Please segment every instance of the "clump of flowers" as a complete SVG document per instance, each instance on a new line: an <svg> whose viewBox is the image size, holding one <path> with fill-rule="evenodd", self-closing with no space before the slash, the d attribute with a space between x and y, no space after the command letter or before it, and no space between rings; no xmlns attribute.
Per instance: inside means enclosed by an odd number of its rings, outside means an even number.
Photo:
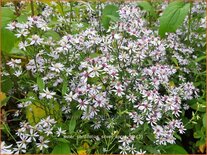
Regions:
<svg viewBox="0 0 207 155"><path fill-rule="evenodd" d="M186 129L181 117L188 108L188 101L198 96L199 91L190 79L186 78L195 68L200 69L199 64L195 62L196 56L193 48L182 43L179 35L171 33L164 39L159 38L158 31L148 27L148 21L142 16L146 13L133 3L113 4L118 6L119 21L112 22L107 32L99 22L101 13L99 8L104 8L108 3L96 5L92 3L80 2L73 3L67 2L52 2L48 4L36 1L36 5L42 8L42 12L37 15L29 17L23 22L15 21L7 25L7 29L14 33L19 41L18 47L22 52L27 61L23 64L22 59L9 59L3 67L10 66L9 70L4 70L3 76L15 75L19 91L23 92L23 97L18 99L18 109L15 114L16 118L24 115L15 136L16 141L12 148L3 142L1 148L4 152L21 153L50 153L58 145L56 141L68 144L73 153L78 152L80 145L90 153L112 153L131 154L160 153L163 146L176 143L177 134L185 134ZM112 137L104 140L82 138L79 142L77 136L99 136L103 135ZM59 13L55 7L60 5L65 12ZM93 143L98 144L89 150L87 145L92 147ZM150 146L155 147L157 152L149 149ZM192 63L196 67L191 69Z"/></svg>

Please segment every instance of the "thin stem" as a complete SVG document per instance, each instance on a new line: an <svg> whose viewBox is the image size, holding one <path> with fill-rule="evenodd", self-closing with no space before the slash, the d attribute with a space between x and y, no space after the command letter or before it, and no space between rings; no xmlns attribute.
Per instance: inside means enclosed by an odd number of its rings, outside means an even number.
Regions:
<svg viewBox="0 0 207 155"><path fill-rule="evenodd" d="M190 2L190 11L188 17L189 15L188 22L188 41L190 41L190 31L191 25L191 21L192 7L192 2Z"/></svg>
<svg viewBox="0 0 207 155"><path fill-rule="evenodd" d="M16 140L10 132L6 125L5 124L4 122L3 125L8 133L12 138L16 143Z"/></svg>
<svg viewBox="0 0 207 155"><path fill-rule="evenodd" d="M30 0L31 9L32 13L32 16L34 16L34 5L33 0Z"/></svg>

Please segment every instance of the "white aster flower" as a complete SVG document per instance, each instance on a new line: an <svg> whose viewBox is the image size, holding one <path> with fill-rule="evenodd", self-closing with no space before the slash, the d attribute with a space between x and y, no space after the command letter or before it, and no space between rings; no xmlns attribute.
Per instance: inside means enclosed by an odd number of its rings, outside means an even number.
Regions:
<svg viewBox="0 0 207 155"><path fill-rule="evenodd" d="M50 92L48 89L48 88L44 89L43 88L43 93L40 93L40 96L43 97L47 98L48 99L52 99L55 94L56 96L56 93L54 92Z"/></svg>

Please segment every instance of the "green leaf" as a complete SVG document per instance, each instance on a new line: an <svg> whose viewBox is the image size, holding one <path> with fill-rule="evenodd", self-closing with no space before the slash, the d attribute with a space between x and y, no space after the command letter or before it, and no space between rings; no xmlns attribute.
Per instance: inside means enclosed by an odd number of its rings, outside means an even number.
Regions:
<svg viewBox="0 0 207 155"><path fill-rule="evenodd" d="M207 113L203 114L203 120L202 118L203 125L206 129L206 114Z"/></svg>
<svg viewBox="0 0 207 155"><path fill-rule="evenodd" d="M138 6L139 6L148 12L153 16L155 16L156 15L155 10L152 5L148 2L146 1L141 1L143 2L138 2Z"/></svg>
<svg viewBox="0 0 207 155"><path fill-rule="evenodd" d="M206 59L206 54L205 56L198 57L198 58L194 60L197 62L199 62Z"/></svg>
<svg viewBox="0 0 207 155"><path fill-rule="evenodd" d="M55 41L56 39L56 41L60 39L60 35L56 32L51 30L49 31L48 31L45 33L44 33L43 37L45 38L52 37Z"/></svg>
<svg viewBox="0 0 207 155"><path fill-rule="evenodd" d="M144 123L144 131L146 131L149 127L148 123L146 123L148 122Z"/></svg>
<svg viewBox="0 0 207 155"><path fill-rule="evenodd" d="M67 92L67 80L64 80L62 88L62 95L65 95Z"/></svg>
<svg viewBox="0 0 207 155"><path fill-rule="evenodd" d="M20 55L24 55L26 53L18 48L19 47L14 46L11 50L11 51L6 54L9 55L16 55L14 56Z"/></svg>
<svg viewBox="0 0 207 155"><path fill-rule="evenodd" d="M148 133L150 134L147 134L148 139L152 141L155 141L155 137L153 133Z"/></svg>
<svg viewBox="0 0 207 155"><path fill-rule="evenodd" d="M190 106L191 108L200 112L205 112L206 110L206 105L198 102L193 103L195 104L190 104ZM190 102L189 101L189 103L190 103Z"/></svg>
<svg viewBox="0 0 207 155"><path fill-rule="evenodd" d="M1 82L1 87L2 85L1 90L2 92L6 92L7 93L8 92L13 88L14 84L10 77L8 76L3 76Z"/></svg>
<svg viewBox="0 0 207 155"><path fill-rule="evenodd" d="M101 20L101 22L104 28L107 29L109 28L109 25L111 20L113 21L117 21L119 18L118 7L115 5L107 5L103 10Z"/></svg>
<svg viewBox="0 0 207 155"><path fill-rule="evenodd" d="M71 151L69 145L70 144L64 143L58 143L54 148L51 154L67 154L71 153Z"/></svg>
<svg viewBox="0 0 207 155"><path fill-rule="evenodd" d="M178 65L179 67L177 59L173 57L171 59L175 64L178 68Z"/></svg>
<svg viewBox="0 0 207 155"><path fill-rule="evenodd" d="M202 145L205 145L206 143L206 138L204 137L202 138L196 142L196 146L198 147Z"/></svg>
<svg viewBox="0 0 207 155"><path fill-rule="evenodd" d="M182 24L185 18L189 11L190 7L190 3L186 3L181 1L177 1L170 3L166 9L164 10L163 14L160 18L160 19L159 36L164 37L166 32L175 32L178 27Z"/></svg>
<svg viewBox="0 0 207 155"><path fill-rule="evenodd" d="M72 134L73 133L76 126L76 119L74 118L72 118L69 123L69 133Z"/></svg>
<svg viewBox="0 0 207 155"><path fill-rule="evenodd" d="M41 103L35 102L26 107L26 117L28 121L31 125L34 125L41 120L41 119L46 117L47 115L45 111L43 105L42 107Z"/></svg>
<svg viewBox="0 0 207 155"><path fill-rule="evenodd" d="M111 15L107 15L105 16L111 19L111 20L115 22L119 21L119 17L116 17Z"/></svg>
<svg viewBox="0 0 207 155"><path fill-rule="evenodd" d="M164 147L165 152L162 153L169 154L188 154L188 152L182 147L178 145L174 144L173 145L169 145Z"/></svg>
<svg viewBox="0 0 207 155"><path fill-rule="evenodd" d="M4 27L15 18L14 12L10 9L12 8L6 7L1 7L1 10L2 14L1 15L2 27Z"/></svg>
<svg viewBox="0 0 207 155"><path fill-rule="evenodd" d="M27 22L28 16L29 15L23 14L22 14L15 19L19 22Z"/></svg>
<svg viewBox="0 0 207 155"><path fill-rule="evenodd" d="M17 39L14 34L10 31L4 28L2 28L1 31L2 38L1 39L1 48L4 54L7 55L9 52L10 54L10 52L14 46L17 40Z"/></svg>
<svg viewBox="0 0 207 155"><path fill-rule="evenodd" d="M196 130L198 131L194 132L193 137L197 139L201 138L202 136L202 132L200 130Z"/></svg>
<svg viewBox="0 0 207 155"><path fill-rule="evenodd" d="M63 138L58 138L54 140L62 143L69 143L69 141Z"/></svg>
<svg viewBox="0 0 207 155"><path fill-rule="evenodd" d="M83 111L79 110L77 111L73 114L73 118L76 120L79 119L82 114L82 112Z"/></svg>
<svg viewBox="0 0 207 155"><path fill-rule="evenodd" d="M40 91L41 93L45 87L45 84L42 78L38 77L37 78L37 84Z"/></svg>
<svg viewBox="0 0 207 155"><path fill-rule="evenodd" d="M178 138L181 142L182 140L181 136L176 133L174 135L177 140Z"/></svg>

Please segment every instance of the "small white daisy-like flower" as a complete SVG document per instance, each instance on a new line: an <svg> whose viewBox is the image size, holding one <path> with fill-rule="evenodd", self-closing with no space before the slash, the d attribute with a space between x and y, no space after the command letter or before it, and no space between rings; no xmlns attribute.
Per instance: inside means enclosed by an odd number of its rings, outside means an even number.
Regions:
<svg viewBox="0 0 207 155"><path fill-rule="evenodd" d="M93 77L92 78L96 76L99 77L99 73L101 68L101 66L96 65L94 66L89 66L88 69L89 77Z"/></svg>
<svg viewBox="0 0 207 155"><path fill-rule="evenodd" d="M28 46L28 42L27 41L23 42L21 41L18 46L19 46L19 49L21 49L25 51L27 46Z"/></svg>
<svg viewBox="0 0 207 155"><path fill-rule="evenodd" d="M62 128L60 126L56 132L58 138L59 137L62 135L65 135L66 134L66 130L62 130Z"/></svg>
<svg viewBox="0 0 207 155"><path fill-rule="evenodd" d="M16 70L14 73L15 76L18 77L22 74L22 70Z"/></svg>
<svg viewBox="0 0 207 155"><path fill-rule="evenodd" d="M146 152L147 151L143 151L141 148L139 151L136 151L136 154L145 154Z"/></svg>
<svg viewBox="0 0 207 155"><path fill-rule="evenodd" d="M55 63L57 64L52 64L52 66L48 68L52 71L54 71L60 73L60 71L63 71L64 67L64 65L60 63Z"/></svg>
<svg viewBox="0 0 207 155"><path fill-rule="evenodd" d="M45 149L49 147L48 145L49 141L48 140L44 140L44 137L41 136L39 139L40 142L35 144L37 145L37 147L41 150Z"/></svg>
<svg viewBox="0 0 207 155"><path fill-rule="evenodd" d="M7 65L13 68L16 67L21 64L21 59L10 59L12 60L8 62Z"/></svg>
<svg viewBox="0 0 207 155"><path fill-rule="evenodd" d="M30 44L31 45L39 45L43 43L43 39L41 38L37 35L32 35L32 37L28 39L31 41Z"/></svg>
<svg viewBox="0 0 207 155"><path fill-rule="evenodd" d="M44 89L43 88L43 93L40 93L40 95L43 99L44 97L48 99L52 99L55 94L56 96L56 93L54 92L50 92L48 89L48 88Z"/></svg>
<svg viewBox="0 0 207 155"><path fill-rule="evenodd" d="M65 95L64 97L66 101L70 102L74 99L76 99L78 95L77 94L73 94L72 90L70 93Z"/></svg>
<svg viewBox="0 0 207 155"><path fill-rule="evenodd" d="M11 149L12 145L6 146L6 145L4 141L2 141L0 146L1 148L0 149L0 153L3 154L13 154L12 147Z"/></svg>

